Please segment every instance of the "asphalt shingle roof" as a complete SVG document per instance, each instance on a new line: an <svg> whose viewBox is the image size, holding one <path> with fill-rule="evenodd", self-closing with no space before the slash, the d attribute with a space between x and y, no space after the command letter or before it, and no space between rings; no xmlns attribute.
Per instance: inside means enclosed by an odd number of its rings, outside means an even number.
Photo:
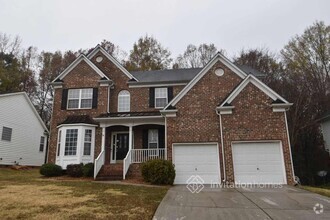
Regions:
<svg viewBox="0 0 330 220"><path fill-rule="evenodd" d="M131 74L136 78L140 81L138 82L132 82L132 84L134 83L138 84L159 83L186 83L193 79L202 69L203 68L190 68L186 69L174 69L162 70L140 71L132 71ZM265 74L248 66L244 65L236 65L247 74L252 74L257 77L261 78L265 76Z"/></svg>

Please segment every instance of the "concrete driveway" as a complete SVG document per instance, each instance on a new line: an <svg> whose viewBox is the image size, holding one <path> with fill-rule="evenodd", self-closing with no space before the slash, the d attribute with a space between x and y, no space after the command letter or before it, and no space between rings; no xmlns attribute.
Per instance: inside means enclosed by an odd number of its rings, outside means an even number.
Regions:
<svg viewBox="0 0 330 220"><path fill-rule="evenodd" d="M192 193L187 189L185 185L179 185L171 188L166 195L155 213L154 220L185 220L196 219L200 220L205 219L223 219L228 220L235 219L277 219L281 220L286 219L304 219L308 220L313 219L330 219L330 199L326 197L290 186L282 186L282 188L275 188L271 187L265 188L241 188L229 189L211 188L211 186L205 186L203 190L198 193ZM316 207L316 213L313 209L316 204L321 204Z"/></svg>

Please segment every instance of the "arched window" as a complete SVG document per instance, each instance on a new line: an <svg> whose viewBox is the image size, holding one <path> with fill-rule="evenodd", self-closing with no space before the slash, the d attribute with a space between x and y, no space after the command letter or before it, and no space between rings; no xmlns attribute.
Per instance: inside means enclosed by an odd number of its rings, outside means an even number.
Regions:
<svg viewBox="0 0 330 220"><path fill-rule="evenodd" d="M119 92L118 97L118 112L129 112L130 110L130 95L129 91L125 90L123 90Z"/></svg>

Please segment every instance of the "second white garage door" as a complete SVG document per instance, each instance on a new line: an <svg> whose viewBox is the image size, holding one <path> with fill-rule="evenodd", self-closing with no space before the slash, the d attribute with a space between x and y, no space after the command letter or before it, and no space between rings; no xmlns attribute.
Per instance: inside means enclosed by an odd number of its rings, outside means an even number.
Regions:
<svg viewBox="0 0 330 220"><path fill-rule="evenodd" d="M174 183L177 184L186 184L188 179L193 175L198 175L204 180L204 184L218 183L220 180L220 172L219 157L218 148L217 144L173 144L173 161L175 165L176 177Z"/></svg>
<svg viewBox="0 0 330 220"><path fill-rule="evenodd" d="M242 183L257 184L261 183L274 184L286 184L286 180L284 168L284 164L283 155L280 142L248 142L244 143L232 143L233 156L233 160L235 183Z"/></svg>

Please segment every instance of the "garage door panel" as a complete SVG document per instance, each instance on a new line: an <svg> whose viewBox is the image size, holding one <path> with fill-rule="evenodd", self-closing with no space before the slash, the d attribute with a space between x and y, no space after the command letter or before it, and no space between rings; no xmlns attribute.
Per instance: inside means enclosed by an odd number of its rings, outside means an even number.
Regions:
<svg viewBox="0 0 330 220"><path fill-rule="evenodd" d="M220 181L219 173L220 169L218 151L216 144L191 144L193 145L185 144L173 144L173 155L176 172L175 184L186 184L186 181L193 175L199 175L203 179L205 184L216 183Z"/></svg>
<svg viewBox="0 0 330 220"><path fill-rule="evenodd" d="M284 170L283 155L281 150L281 146L279 142L250 142L248 143L236 143L232 144L233 159L234 169L235 182L240 183L285 183Z"/></svg>

